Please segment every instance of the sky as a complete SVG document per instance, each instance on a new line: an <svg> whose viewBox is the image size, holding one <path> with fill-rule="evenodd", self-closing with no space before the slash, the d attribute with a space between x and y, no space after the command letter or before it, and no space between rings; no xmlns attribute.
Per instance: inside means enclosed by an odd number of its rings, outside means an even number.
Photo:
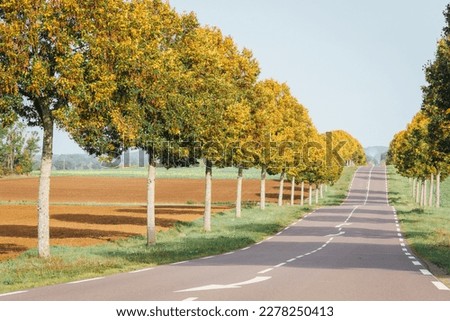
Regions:
<svg viewBox="0 0 450 321"><path fill-rule="evenodd" d="M422 98L421 86L425 85L423 66L434 57L436 43L440 36L445 22L442 12L450 0L246 0L245 0L168 0L178 12L195 12L201 24L219 27L225 35L231 36L239 47L250 49L259 63L261 70L260 79L272 78L280 82L286 82L291 89L291 93L308 109L312 120L320 132L343 129L359 140L363 146L388 146L394 134L405 128L407 124L420 109ZM54 154L73 153L82 151L64 133L58 132L55 138Z"/></svg>

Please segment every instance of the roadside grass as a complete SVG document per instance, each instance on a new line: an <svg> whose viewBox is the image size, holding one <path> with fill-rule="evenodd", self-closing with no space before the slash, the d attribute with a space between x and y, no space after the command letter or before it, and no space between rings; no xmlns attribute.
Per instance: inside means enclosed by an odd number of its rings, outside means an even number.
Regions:
<svg viewBox="0 0 450 321"><path fill-rule="evenodd" d="M388 169L389 183L389 194L390 204L396 208L402 230L408 243L415 253L426 261L435 275L443 278L446 284L450 285L449 274L450 276L450 221L449 217L450 207L450 181L448 180L443 182L441 188L441 195L442 201L441 208L426 207L422 208L417 205L413 199L411 193L412 188L407 178L401 177L391 165Z"/></svg>
<svg viewBox="0 0 450 321"><path fill-rule="evenodd" d="M173 263L233 251L256 243L278 232L313 209L307 206L288 206L280 207L269 204L264 212L252 204L244 204L241 218L235 218L235 210L230 210L214 214L212 218L212 232L207 233L203 231L203 219L187 223L177 222L173 228L158 233L156 245L146 246L144 236L133 237L95 246L81 247L60 246L52 247L52 257L48 259L38 259L36 250L30 250L14 259L0 262L0 294L24 289L85 279L129 271L165 264ZM345 170L339 182L328 190L321 204L339 204L343 201L355 168L350 168Z"/></svg>

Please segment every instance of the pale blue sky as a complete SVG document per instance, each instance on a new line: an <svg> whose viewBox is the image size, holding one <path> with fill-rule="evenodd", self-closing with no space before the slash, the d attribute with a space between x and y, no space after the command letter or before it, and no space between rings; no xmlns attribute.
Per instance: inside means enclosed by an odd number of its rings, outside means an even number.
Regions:
<svg viewBox="0 0 450 321"><path fill-rule="evenodd" d="M289 85L293 94L309 111L314 123L321 132L336 129L344 129L357 138L365 146L382 145L387 146L395 133L404 128L421 106L421 86L425 84L422 66L434 56L437 41L444 25L443 11L450 0L379 0L375 1L357 0L170 0L171 5L179 11L195 11L201 23L219 27L224 34L232 36L238 45L252 50L261 67L261 79L271 78ZM55 154L80 151L63 135L59 134L55 142Z"/></svg>

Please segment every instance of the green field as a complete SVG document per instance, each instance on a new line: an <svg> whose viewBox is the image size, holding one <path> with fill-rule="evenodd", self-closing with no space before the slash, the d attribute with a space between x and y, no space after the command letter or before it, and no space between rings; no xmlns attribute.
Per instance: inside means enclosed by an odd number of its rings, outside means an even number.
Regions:
<svg viewBox="0 0 450 321"><path fill-rule="evenodd" d="M37 250L29 250L17 258L0 263L0 293L8 292L28 288L71 281L133 270L145 267L176 262L228 252L254 244L279 231L313 209L309 207L291 206L279 207L271 204L265 211L252 207L243 208L242 218L236 220L234 210L228 211L213 215L212 222L212 232L208 233L203 232L203 223L201 219L190 223L179 223L173 228L167 231L158 233L158 241L156 245L147 248L144 236L130 238L97 246L81 247L52 247L52 257L47 260L37 258ZM343 201L355 168L346 168L339 182L329 189L321 203L326 204L338 204Z"/></svg>
<svg viewBox="0 0 450 321"><path fill-rule="evenodd" d="M147 177L147 168L132 167L128 168L113 168L77 170L52 170L52 176L83 176L106 177L140 177L144 178ZM205 167L201 165L196 167L182 168L175 168L167 169L163 167L157 167L157 178L179 178L202 179L205 175ZM237 177L237 168L228 167L226 168L213 168L213 177L220 179L233 179ZM252 168L244 171L244 178L259 179L260 177L260 170L258 169ZM268 178L278 178L280 175L268 175ZM33 171L32 175L37 176L39 175L39 171Z"/></svg>
<svg viewBox="0 0 450 321"><path fill-rule="evenodd" d="M411 194L411 186L407 178L402 177L396 173L395 168L389 167L388 171L389 179L389 196L391 205L395 206L400 220L402 230L408 243L416 254L427 261L433 263L428 268L436 270L433 272L439 274L444 277L450 275L450 180L447 180L442 183L441 192L442 203L439 209L430 207L420 208L413 200ZM438 269L434 269L433 265L437 265Z"/></svg>

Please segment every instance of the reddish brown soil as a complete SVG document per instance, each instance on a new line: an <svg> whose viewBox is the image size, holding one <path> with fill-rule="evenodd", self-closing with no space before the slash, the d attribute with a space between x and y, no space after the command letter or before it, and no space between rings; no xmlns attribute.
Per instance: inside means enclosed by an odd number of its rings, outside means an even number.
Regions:
<svg viewBox="0 0 450 321"><path fill-rule="evenodd" d="M67 203L67 205L52 205L50 209L51 217L51 245L59 245L84 246L140 234L146 234L146 209L143 205L146 201L146 178L54 177L51 182L51 203ZM158 205L156 209L156 222L158 230L170 228L176 221L190 221L203 216L203 207L199 205L190 205L186 203L202 203L204 195L204 181L191 179L158 179L157 184L156 201ZM12 257L30 248L36 247L37 239L37 211L35 205L0 205L0 260ZM38 188L38 178L2 178L0 182L0 202L36 201ZM234 204L236 185L236 180L218 180L213 180L213 202ZM259 201L259 180L245 180L243 186L243 201ZM278 181L267 181L267 202L277 201ZM214 212L222 211L230 206L214 206ZM289 198L289 184L286 184L285 199ZM95 205L82 203L95 203Z"/></svg>

